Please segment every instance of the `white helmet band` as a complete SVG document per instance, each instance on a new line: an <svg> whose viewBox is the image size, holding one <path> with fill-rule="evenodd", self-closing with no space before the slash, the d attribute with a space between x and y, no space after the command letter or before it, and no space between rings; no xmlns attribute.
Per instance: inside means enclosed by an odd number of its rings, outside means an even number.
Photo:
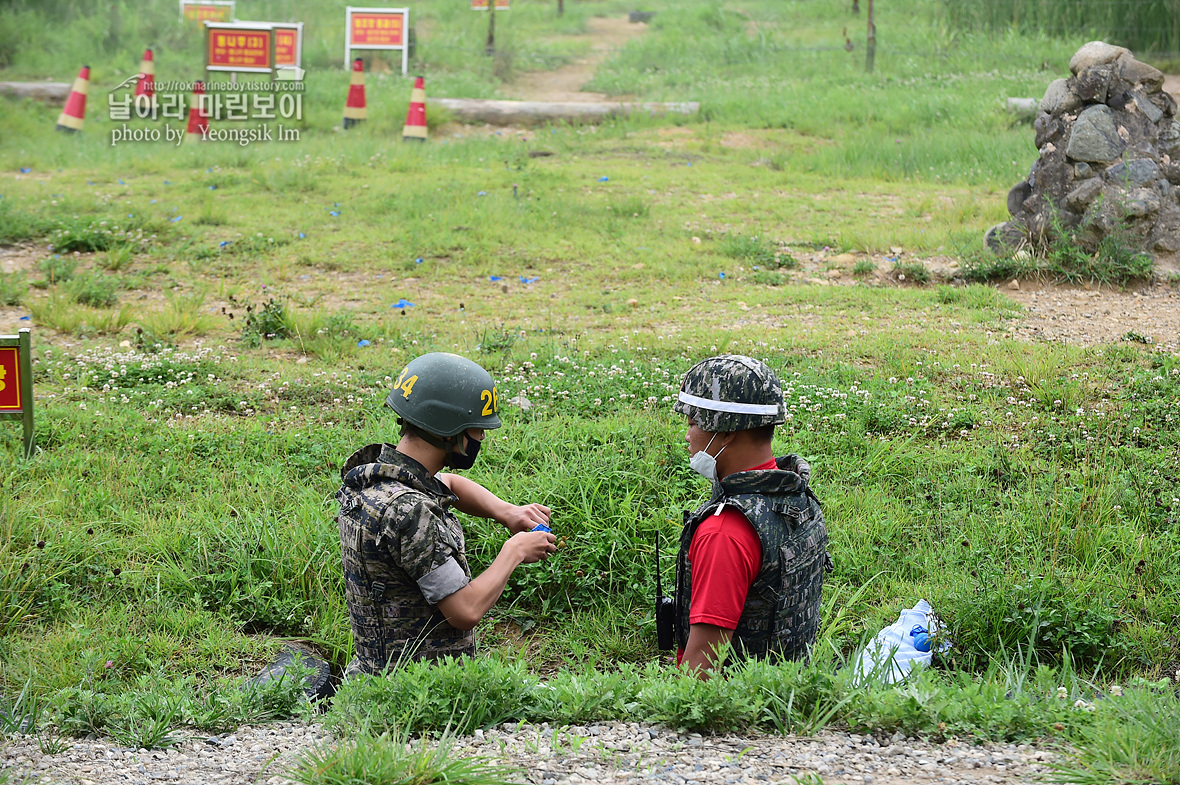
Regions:
<svg viewBox="0 0 1180 785"><path fill-rule="evenodd" d="M773 416L780 414L780 407L773 404L756 404L721 401L716 401L692 395L682 391L677 395L680 402L706 410L737 414L760 415Z"/></svg>

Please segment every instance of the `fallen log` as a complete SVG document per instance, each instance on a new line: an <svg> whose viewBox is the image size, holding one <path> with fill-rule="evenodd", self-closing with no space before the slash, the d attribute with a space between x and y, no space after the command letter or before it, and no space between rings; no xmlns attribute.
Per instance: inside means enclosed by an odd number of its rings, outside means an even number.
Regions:
<svg viewBox="0 0 1180 785"><path fill-rule="evenodd" d="M9 95L20 98L30 98L52 102L58 102L65 101L68 97L72 87L72 83L50 82L0 82L0 94Z"/></svg>
<svg viewBox="0 0 1180 785"><path fill-rule="evenodd" d="M665 103L643 102L547 102L444 98L427 98L427 105L447 110L460 122L496 125L532 125L561 122L593 124L612 117L646 113L650 115L675 114L691 115L699 112L699 102L683 102Z"/></svg>
<svg viewBox="0 0 1180 785"><path fill-rule="evenodd" d="M1040 101L1034 98L1030 98L1008 97L1006 103L1008 112L1014 115L1019 120L1031 121L1035 119L1039 111Z"/></svg>

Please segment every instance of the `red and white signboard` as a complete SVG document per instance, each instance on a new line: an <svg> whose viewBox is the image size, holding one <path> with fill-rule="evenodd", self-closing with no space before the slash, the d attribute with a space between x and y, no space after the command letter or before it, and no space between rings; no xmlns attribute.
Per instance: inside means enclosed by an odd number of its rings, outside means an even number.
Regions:
<svg viewBox="0 0 1180 785"><path fill-rule="evenodd" d="M471 10L486 11L488 10L488 0L471 0L470 4ZM510 9L510 5L509 0L496 0L496 4L495 7L497 11L505 11Z"/></svg>
<svg viewBox="0 0 1180 785"><path fill-rule="evenodd" d="M275 68L286 67L301 68L301 62L303 39L303 22L295 22L273 23L268 22L238 21L237 25L249 25L260 28L271 28L274 33L274 47L275 53L274 62Z"/></svg>
<svg viewBox="0 0 1180 785"><path fill-rule="evenodd" d="M25 457L32 458L35 451L31 362L31 331L25 327L15 336L0 335L0 420L21 420L23 424Z"/></svg>
<svg viewBox="0 0 1180 785"><path fill-rule="evenodd" d="M352 50L400 50L402 54L402 72L404 76L408 71L408 57L407 34L409 22L409 8L370 8L346 7L346 47L345 68L351 67Z"/></svg>
<svg viewBox="0 0 1180 785"><path fill-rule="evenodd" d="M18 412L22 410L20 359L18 347L0 347L0 412Z"/></svg>
<svg viewBox="0 0 1180 785"><path fill-rule="evenodd" d="M270 24L256 23L222 23L206 22L206 71L260 73L273 74L275 63L275 34Z"/></svg>
<svg viewBox="0 0 1180 785"><path fill-rule="evenodd" d="M275 67L286 66L300 68L301 64L303 37L303 22L297 23L276 23L272 25L275 37Z"/></svg>
<svg viewBox="0 0 1180 785"><path fill-rule="evenodd" d="M231 22L235 15L235 0L180 0L180 15L181 21L190 21L203 22L207 21L222 22Z"/></svg>

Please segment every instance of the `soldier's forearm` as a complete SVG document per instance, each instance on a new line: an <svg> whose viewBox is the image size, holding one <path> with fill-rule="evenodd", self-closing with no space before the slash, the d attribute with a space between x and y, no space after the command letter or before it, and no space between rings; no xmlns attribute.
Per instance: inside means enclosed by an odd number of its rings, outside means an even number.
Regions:
<svg viewBox="0 0 1180 785"><path fill-rule="evenodd" d="M505 514L508 504L482 485L460 475L448 473L439 473L438 477L454 492L459 499L456 508L462 512L479 517L490 518L498 520Z"/></svg>
<svg viewBox="0 0 1180 785"><path fill-rule="evenodd" d="M510 547L507 542L492 564L463 588L440 601L437 606L450 624L458 629L467 630L473 629L476 625L500 597L512 572L524 560L516 547Z"/></svg>
<svg viewBox="0 0 1180 785"><path fill-rule="evenodd" d="M718 666L720 657L718 650L730 642L734 631L714 625L706 624L692 624L685 647L682 663L688 670L701 679L708 679L712 670Z"/></svg>

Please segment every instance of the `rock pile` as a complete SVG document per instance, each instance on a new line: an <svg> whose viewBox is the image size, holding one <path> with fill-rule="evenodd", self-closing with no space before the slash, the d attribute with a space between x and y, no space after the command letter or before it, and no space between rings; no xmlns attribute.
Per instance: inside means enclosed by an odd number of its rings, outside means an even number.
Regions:
<svg viewBox="0 0 1180 785"><path fill-rule="evenodd" d="M1012 188L1006 201L1012 220L993 227L985 236L988 247L1000 254L1028 246L1036 249L1066 238L1091 253L1111 234L1122 233L1121 241L1152 254L1159 265L1174 268L1180 258L1180 122L1176 121L1177 103L1163 88L1164 76L1160 71L1135 59L1127 49L1093 41L1080 48L1070 61L1071 78L1054 80L1045 91L1034 126L1039 156L1026 179Z"/></svg>

